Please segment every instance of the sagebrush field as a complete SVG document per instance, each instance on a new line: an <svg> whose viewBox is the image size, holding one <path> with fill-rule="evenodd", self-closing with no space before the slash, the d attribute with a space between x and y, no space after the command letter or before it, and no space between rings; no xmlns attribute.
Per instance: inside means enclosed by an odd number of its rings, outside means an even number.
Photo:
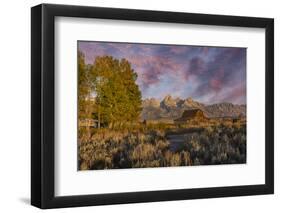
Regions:
<svg viewBox="0 0 281 213"><path fill-rule="evenodd" d="M246 130L245 125L239 126L240 125L230 126L219 125L214 127L209 127L201 129L192 129L192 132L186 133L181 132L184 136L184 141L178 144L171 144L167 138L167 132L172 131L169 129L163 129L155 127L145 128L145 127L140 130L131 131L123 130L101 130L94 133L90 140L79 144L79 166L81 170L96 169L140 168L151 167L183 166L200 165L231 164L246 163ZM177 133L171 133L176 135Z"/></svg>

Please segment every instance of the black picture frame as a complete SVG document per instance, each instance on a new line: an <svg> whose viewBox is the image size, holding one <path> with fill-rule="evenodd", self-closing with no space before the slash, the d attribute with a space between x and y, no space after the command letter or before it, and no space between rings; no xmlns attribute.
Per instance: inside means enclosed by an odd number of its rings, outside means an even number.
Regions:
<svg viewBox="0 0 281 213"><path fill-rule="evenodd" d="M176 200L206 198L216 198L220 197L270 194L274 193L274 20L269 18L263 18L217 15L139 10L106 8L98 7L74 6L46 4L42 4L31 8L31 125L31 204L37 207L45 209L50 208L70 207L113 204L148 202ZM169 190L104 194L63 196L57 197L54 195L55 183L54 159L55 139L55 114L54 55L55 48L54 43L54 21L57 16L69 17L92 18L154 22L192 24L226 26L248 27L253 28L264 28L266 33L265 63L265 83L266 101L265 112L266 116L265 121L265 184L257 185L231 186L207 188Z"/></svg>

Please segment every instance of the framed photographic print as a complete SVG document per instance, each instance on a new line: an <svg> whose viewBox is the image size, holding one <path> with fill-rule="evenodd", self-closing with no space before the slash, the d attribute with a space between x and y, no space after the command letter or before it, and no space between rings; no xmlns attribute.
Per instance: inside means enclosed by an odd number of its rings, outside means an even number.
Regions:
<svg viewBox="0 0 281 213"><path fill-rule="evenodd" d="M31 86L32 105L31 174L31 204L41 208L52 208L129 203L268 194L273 194L274 188L274 20L269 18L245 17L107 8L43 4L31 8L31 37L32 41Z"/></svg>

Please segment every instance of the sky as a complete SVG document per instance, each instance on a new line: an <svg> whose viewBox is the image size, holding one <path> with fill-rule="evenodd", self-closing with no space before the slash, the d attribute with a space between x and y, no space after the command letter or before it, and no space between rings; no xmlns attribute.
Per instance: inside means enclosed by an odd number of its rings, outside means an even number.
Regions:
<svg viewBox="0 0 281 213"><path fill-rule="evenodd" d="M138 75L137 83L142 93L142 98L156 98L161 100L167 95L180 98L185 99L190 97L195 100L207 104L211 104L225 102L229 102L235 104L246 104L246 48L220 47L212 47L179 45L155 44L123 43L103 42L83 41L78 41L78 50L84 53L85 57L85 62L92 65L97 56L109 55L119 59L126 58L131 64L133 69Z"/></svg>

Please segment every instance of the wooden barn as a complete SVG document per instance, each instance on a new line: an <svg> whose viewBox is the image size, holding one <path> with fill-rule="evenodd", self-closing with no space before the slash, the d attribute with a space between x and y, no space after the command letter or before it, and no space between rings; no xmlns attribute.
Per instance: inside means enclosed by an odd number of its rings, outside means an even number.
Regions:
<svg viewBox="0 0 281 213"><path fill-rule="evenodd" d="M203 121L207 119L207 118L204 113L201 109L192 109L188 110L185 110L180 118L174 120L175 123L178 124L182 124L186 123L190 121Z"/></svg>

